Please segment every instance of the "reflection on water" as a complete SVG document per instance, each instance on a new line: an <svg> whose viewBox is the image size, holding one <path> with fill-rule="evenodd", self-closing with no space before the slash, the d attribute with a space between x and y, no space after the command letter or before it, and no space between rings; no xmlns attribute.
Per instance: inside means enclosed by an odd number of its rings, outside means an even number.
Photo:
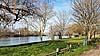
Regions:
<svg viewBox="0 0 100 56"><path fill-rule="evenodd" d="M9 37L5 38L5 37L0 38L0 46L2 46L15 45L22 44L35 42L40 42L40 40L41 42L40 37L30 36L32 37ZM47 36L43 36L43 41L51 40L51 38ZM58 38L58 36L54 36L56 37L53 39L57 40ZM69 38L67 36L63 36L63 38Z"/></svg>

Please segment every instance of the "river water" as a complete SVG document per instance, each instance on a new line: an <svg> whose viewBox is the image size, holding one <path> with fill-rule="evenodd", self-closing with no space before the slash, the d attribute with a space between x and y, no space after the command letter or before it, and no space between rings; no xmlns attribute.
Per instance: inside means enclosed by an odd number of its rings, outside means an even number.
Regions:
<svg viewBox="0 0 100 56"><path fill-rule="evenodd" d="M40 40L41 42L40 37L36 36L31 36L29 37L1 37L0 40L0 46L8 46L15 45L24 44L36 42L40 42ZM51 40L51 38L47 36L43 36L43 41ZM53 39L57 40L58 38L58 36L54 36L56 37ZM68 36L64 36L61 38L68 38Z"/></svg>

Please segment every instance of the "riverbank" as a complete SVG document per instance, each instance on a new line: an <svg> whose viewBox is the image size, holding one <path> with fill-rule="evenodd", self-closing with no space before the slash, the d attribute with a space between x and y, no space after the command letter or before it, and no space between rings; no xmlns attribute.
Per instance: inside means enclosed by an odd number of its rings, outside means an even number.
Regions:
<svg viewBox="0 0 100 56"><path fill-rule="evenodd" d="M59 54L59 56L68 55L72 53L73 55L78 55L84 51L89 49L93 46L92 45L86 46L88 47L83 47L82 44L84 38L72 38L70 39L69 37L68 39L56 40L45 41L37 43L33 43L24 45L13 46L5 47L0 47L0 56L44 56L44 55L54 51L57 49L55 48L60 48L61 49L67 47L69 47L71 44L73 47L69 53L69 51L63 54ZM75 51L76 50L78 51ZM74 54L73 53L74 51Z"/></svg>

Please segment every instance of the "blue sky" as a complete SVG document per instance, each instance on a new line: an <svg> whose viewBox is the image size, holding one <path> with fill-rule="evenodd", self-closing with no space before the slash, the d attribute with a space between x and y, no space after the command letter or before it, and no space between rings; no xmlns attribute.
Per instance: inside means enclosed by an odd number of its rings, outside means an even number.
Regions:
<svg viewBox="0 0 100 56"><path fill-rule="evenodd" d="M54 8L55 6L54 10L57 11L66 10L68 15L70 15L72 10L72 1L74 0L56 0L54 4Z"/></svg>
<svg viewBox="0 0 100 56"><path fill-rule="evenodd" d="M69 19L72 18L72 1L74 0L56 0L54 4L54 11L57 12L64 10L68 13L66 13L67 15L67 16ZM53 23L52 19L51 20ZM55 17L55 19L56 19L56 18Z"/></svg>

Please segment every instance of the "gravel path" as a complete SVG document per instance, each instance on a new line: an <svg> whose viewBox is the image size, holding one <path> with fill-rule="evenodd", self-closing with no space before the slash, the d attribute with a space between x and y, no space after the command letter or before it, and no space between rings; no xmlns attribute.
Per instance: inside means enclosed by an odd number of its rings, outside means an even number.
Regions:
<svg viewBox="0 0 100 56"><path fill-rule="evenodd" d="M93 48L88 51L86 51L79 56L100 56L100 44L99 44L94 48Z"/></svg>

